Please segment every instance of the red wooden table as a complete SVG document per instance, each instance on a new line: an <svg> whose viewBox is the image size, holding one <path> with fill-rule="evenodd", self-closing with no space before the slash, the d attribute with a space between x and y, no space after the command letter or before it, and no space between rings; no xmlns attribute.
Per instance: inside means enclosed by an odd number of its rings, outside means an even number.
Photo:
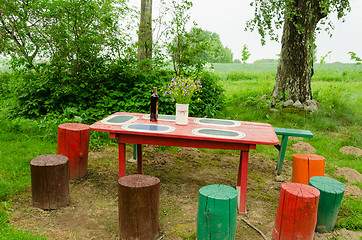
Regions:
<svg viewBox="0 0 362 240"><path fill-rule="evenodd" d="M173 146L216 149L237 150L241 150L237 184L239 212L246 213L246 195L247 185L248 157L250 149L255 149L257 144L264 145L275 145L279 143L278 139L271 125L262 123L249 122L189 117L187 125L176 125L174 121L174 116L164 115L160 115L157 122L150 122L148 114L118 112L90 126L90 129L96 131L109 132L111 138L118 138L119 150L119 178L125 176L126 169L125 160L125 143L137 144L138 168L138 173L142 174L142 144L154 145Z"/></svg>

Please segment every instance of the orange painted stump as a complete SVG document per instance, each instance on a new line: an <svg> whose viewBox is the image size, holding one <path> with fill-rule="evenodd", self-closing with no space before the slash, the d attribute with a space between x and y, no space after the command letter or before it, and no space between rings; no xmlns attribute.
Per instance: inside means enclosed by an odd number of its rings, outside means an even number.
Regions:
<svg viewBox="0 0 362 240"><path fill-rule="evenodd" d="M310 178L316 176L324 176L325 168L325 158L321 156L313 154L294 154L293 157L292 179L293 184L294 183L300 183L308 185L309 181Z"/></svg>
<svg viewBox="0 0 362 240"><path fill-rule="evenodd" d="M69 202L69 183L68 160L67 156L60 155L51 154L47 155L42 155L34 159L30 162L31 170L31 179L32 201L33 206L43 209L55 209L66 206Z"/></svg>
<svg viewBox="0 0 362 240"><path fill-rule="evenodd" d="M68 157L69 161L69 175L70 179L78 179L83 177L87 174L88 154L89 140L90 130L89 126L85 124L73 123L66 123L58 126L58 138L57 153Z"/></svg>
<svg viewBox="0 0 362 240"><path fill-rule="evenodd" d="M317 216L318 204L320 193L316 188L307 185L296 183L285 183L281 185L281 189L278 207L273 232L273 238L276 240L297 240L301 239L306 240L312 240L313 238L317 220Z"/></svg>

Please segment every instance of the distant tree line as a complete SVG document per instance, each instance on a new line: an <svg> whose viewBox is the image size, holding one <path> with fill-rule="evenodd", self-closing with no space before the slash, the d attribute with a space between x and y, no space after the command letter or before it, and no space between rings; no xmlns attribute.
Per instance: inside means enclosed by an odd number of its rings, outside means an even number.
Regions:
<svg viewBox="0 0 362 240"><path fill-rule="evenodd" d="M233 61L233 55L232 51L228 47L224 47L222 43L221 44L220 36L216 33L204 30L203 32L202 30L202 36L205 40L210 42L209 48L205 50L203 54L202 55L202 59L208 62L213 63L232 63Z"/></svg>

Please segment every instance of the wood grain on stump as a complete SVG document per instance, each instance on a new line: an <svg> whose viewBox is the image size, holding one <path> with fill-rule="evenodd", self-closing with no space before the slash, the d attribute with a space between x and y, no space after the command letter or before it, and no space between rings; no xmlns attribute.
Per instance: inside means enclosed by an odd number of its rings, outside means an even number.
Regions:
<svg viewBox="0 0 362 240"><path fill-rule="evenodd" d="M30 162L31 168L31 178L32 198L33 206L38 207L44 209L55 209L66 206L69 202L69 183L68 160L67 156L50 154L51 155L42 155L34 159Z"/></svg>
<svg viewBox="0 0 362 240"><path fill-rule="evenodd" d="M210 185L202 187L199 191L199 203L197 217L197 240L214 240L223 239L234 240L236 235L237 209L237 200L238 194L236 190L230 186L220 185Z"/></svg>
<svg viewBox="0 0 362 240"><path fill-rule="evenodd" d="M69 161L69 171L70 179L79 179L85 176L87 172L88 156L89 140L90 132L90 128L87 124L71 123L66 123L58 126L58 138L57 153L68 157Z"/></svg>
<svg viewBox="0 0 362 240"><path fill-rule="evenodd" d="M119 189L119 233L122 240L127 239L152 240L157 238L159 227L159 203L160 181L158 178L150 176L138 174L130 175L120 178L118 183Z"/></svg>
<svg viewBox="0 0 362 240"><path fill-rule="evenodd" d="M340 182L334 179L326 177L320 177L316 176L311 178L308 185L315 187L320 191L320 195L317 219L316 231L323 233L332 231L335 225L340 207L345 190L345 186Z"/></svg>
<svg viewBox="0 0 362 240"><path fill-rule="evenodd" d="M308 185L309 180L311 177L318 176L324 176L325 170L325 158L322 156L317 155L313 154L294 154L293 157L292 179L293 184L294 183L300 183Z"/></svg>
<svg viewBox="0 0 362 240"><path fill-rule="evenodd" d="M285 239L292 240L297 240L301 239L308 240L312 240L313 238L317 220L317 216L318 204L320 193L316 188L304 184L296 183L285 183L281 185L281 189L277 212L273 232L273 238L279 240Z"/></svg>

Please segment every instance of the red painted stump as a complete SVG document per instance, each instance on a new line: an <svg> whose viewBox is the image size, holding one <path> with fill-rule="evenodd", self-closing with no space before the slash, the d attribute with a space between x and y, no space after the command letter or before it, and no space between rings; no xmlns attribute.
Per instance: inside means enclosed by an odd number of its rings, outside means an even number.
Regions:
<svg viewBox="0 0 362 240"><path fill-rule="evenodd" d="M320 193L316 188L307 185L296 183L285 183L281 185L281 189L278 207L273 232L273 238L279 240L291 240L295 239L312 240L317 220L317 216L318 204Z"/></svg>
<svg viewBox="0 0 362 240"><path fill-rule="evenodd" d="M293 184L294 183L300 183L308 185L309 181L310 178L316 176L324 176L325 168L325 158L322 156L317 155L313 154L294 154L293 157L292 179Z"/></svg>
<svg viewBox="0 0 362 240"><path fill-rule="evenodd" d="M131 240L135 239L142 240L152 240L157 238L159 227L159 201L160 181L158 178L150 176L138 174L130 175L120 178L118 182L119 190L119 231L121 240Z"/></svg>
<svg viewBox="0 0 362 240"><path fill-rule="evenodd" d="M31 180L32 198L32 202L34 207L38 207L44 209L55 209L66 206L69 201L69 183L68 160L67 156L51 154L49 155L42 155L34 159L30 162L31 168Z"/></svg>
<svg viewBox="0 0 362 240"><path fill-rule="evenodd" d="M88 154L89 140L90 130L89 126L85 124L73 123L66 123L58 126L58 138L57 153L68 157L69 161L69 173L70 179L77 179L81 178L85 176L87 172Z"/></svg>

